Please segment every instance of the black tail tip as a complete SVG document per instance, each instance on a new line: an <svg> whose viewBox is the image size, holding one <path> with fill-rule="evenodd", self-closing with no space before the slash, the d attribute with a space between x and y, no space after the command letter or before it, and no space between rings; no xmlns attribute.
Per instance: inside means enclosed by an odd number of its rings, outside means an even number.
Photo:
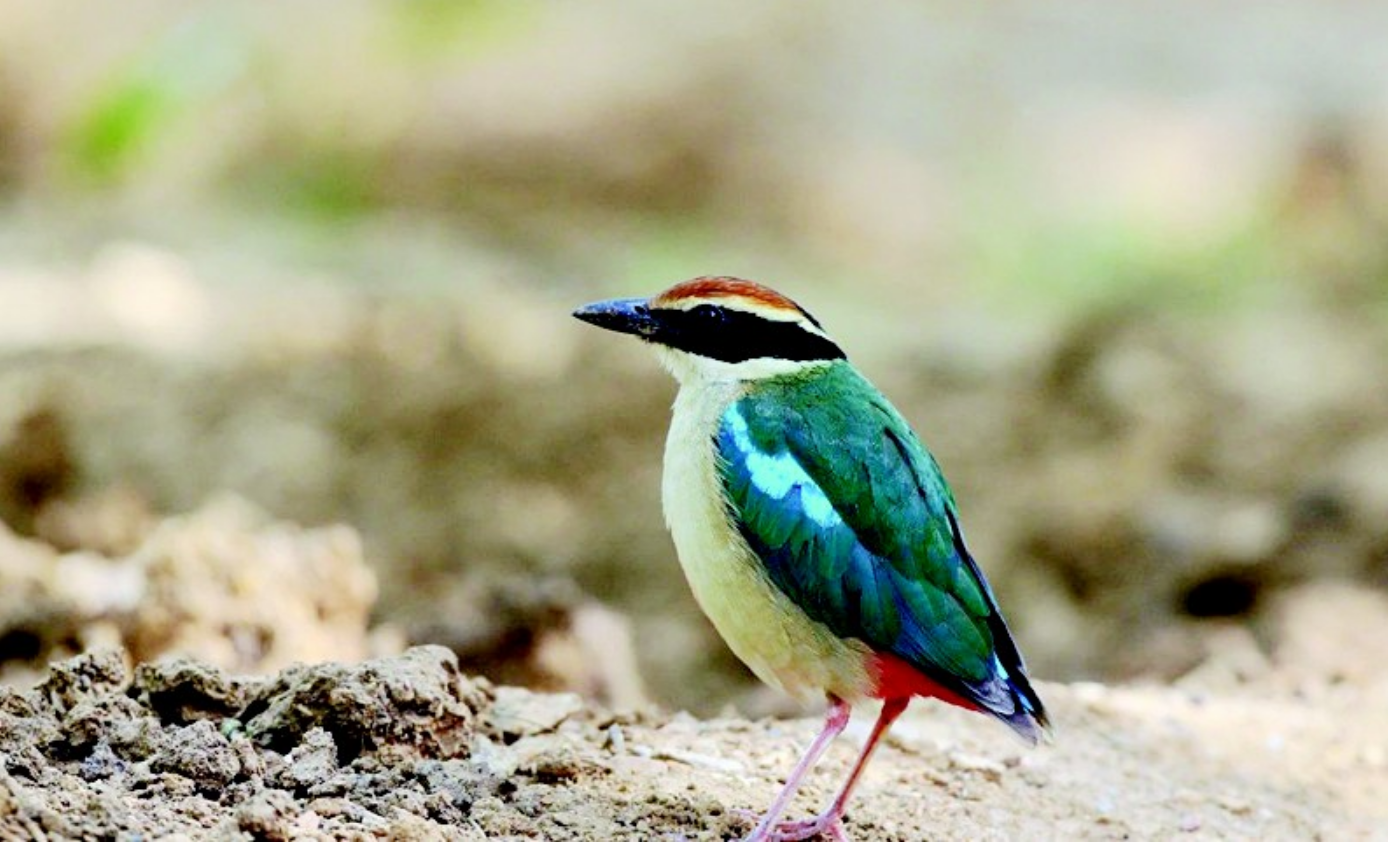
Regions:
<svg viewBox="0 0 1388 842"><path fill-rule="evenodd" d="M1050 744L1054 742L1054 731L1049 717L1044 709L1038 705L1034 710L1020 705L1015 712L1002 718L1012 729L1017 734L1030 745L1035 746L1043 743Z"/></svg>

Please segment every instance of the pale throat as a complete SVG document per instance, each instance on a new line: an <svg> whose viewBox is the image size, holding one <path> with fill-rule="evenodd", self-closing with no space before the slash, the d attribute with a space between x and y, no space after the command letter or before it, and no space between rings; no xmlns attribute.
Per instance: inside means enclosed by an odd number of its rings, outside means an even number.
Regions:
<svg viewBox="0 0 1388 842"><path fill-rule="evenodd" d="M683 386L693 386L706 384L746 382L799 373L815 368L830 365L830 360L795 361L768 357L757 358L731 363L697 355L657 344L654 348L663 367Z"/></svg>

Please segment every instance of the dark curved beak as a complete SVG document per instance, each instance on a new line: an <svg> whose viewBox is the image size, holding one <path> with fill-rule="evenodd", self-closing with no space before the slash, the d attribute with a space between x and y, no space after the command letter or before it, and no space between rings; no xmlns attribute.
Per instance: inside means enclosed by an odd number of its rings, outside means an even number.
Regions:
<svg viewBox="0 0 1388 842"><path fill-rule="evenodd" d="M647 299L635 298L614 299L592 303L579 308L573 312L574 316L583 321L608 330L636 335L648 339L654 337L660 326L659 320L651 311Z"/></svg>

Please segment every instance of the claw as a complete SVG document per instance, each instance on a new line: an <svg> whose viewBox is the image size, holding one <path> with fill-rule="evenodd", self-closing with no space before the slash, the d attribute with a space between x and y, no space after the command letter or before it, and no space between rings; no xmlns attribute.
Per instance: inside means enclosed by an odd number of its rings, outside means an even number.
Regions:
<svg viewBox="0 0 1388 842"><path fill-rule="evenodd" d="M835 842L850 842L838 815L827 813L820 816L806 820L780 822L759 836L755 833L743 842L800 842L826 836ZM759 817L750 811L738 810L737 814L754 821Z"/></svg>

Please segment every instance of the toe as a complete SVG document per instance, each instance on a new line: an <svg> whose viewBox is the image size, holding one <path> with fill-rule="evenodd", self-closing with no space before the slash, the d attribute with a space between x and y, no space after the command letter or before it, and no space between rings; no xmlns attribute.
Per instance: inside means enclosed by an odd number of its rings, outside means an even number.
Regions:
<svg viewBox="0 0 1388 842"><path fill-rule="evenodd" d="M813 819L778 824L774 830L772 838L778 842L800 842L804 840L812 840L824 836L837 842L847 842L848 838L838 817L821 816Z"/></svg>

